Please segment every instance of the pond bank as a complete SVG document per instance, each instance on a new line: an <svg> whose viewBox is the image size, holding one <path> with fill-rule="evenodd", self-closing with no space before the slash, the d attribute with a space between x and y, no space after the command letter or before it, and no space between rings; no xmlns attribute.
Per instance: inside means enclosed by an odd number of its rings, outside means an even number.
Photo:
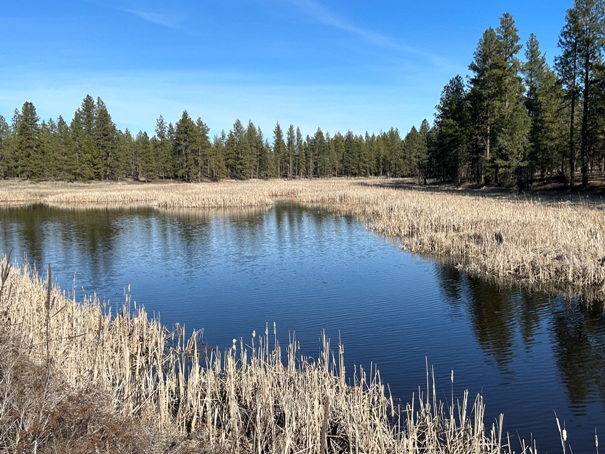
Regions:
<svg viewBox="0 0 605 454"><path fill-rule="evenodd" d="M275 200L287 199L306 204L320 204L336 211L351 213L377 233L400 239L402 247L414 253L445 257L455 261L459 268L473 275L519 283L535 289L561 292L569 296L582 293L587 300L605 301L605 205L588 200L573 202L565 199L516 197L483 195L477 191L414 190L393 180L374 179L366 180L331 179L327 180L280 180L186 184L170 183L139 184L103 183L84 184L0 182L0 206L42 203L49 206L72 208L132 206L147 206L159 208L214 208L268 206Z"/></svg>
<svg viewBox="0 0 605 454"><path fill-rule="evenodd" d="M111 448L121 452L335 452L406 452L410 451L500 453L509 452L507 437L502 434L502 419L490 427L484 424L484 404L480 395L474 399L466 393L454 403L444 404L437 399L433 375L427 371L427 383L416 400L402 407L394 405L376 371L357 371L353 383L345 377L342 345L331 348L329 339L323 338L323 351L317 359L301 357L296 341L280 348L274 326L267 326L264 333L252 333L250 340L237 339L228 351L209 353L198 341L198 332L187 336L181 328L168 333L158 319L149 319L144 309L131 310L128 300L118 314L112 314L94 298L79 304L52 286L51 268L46 283L25 266L15 269L4 257L0 262L0 321L2 373L0 388L6 405L0 406L1 444L13 451L55 452L61 450L80 453Z"/></svg>

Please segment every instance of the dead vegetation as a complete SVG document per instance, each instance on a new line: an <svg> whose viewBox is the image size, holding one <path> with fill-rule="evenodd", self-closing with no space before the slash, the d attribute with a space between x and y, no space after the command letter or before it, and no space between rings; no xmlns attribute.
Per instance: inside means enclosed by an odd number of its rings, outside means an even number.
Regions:
<svg viewBox="0 0 605 454"><path fill-rule="evenodd" d="M317 359L302 357L295 338L282 348L277 339L276 328L268 325L264 333L252 333L248 341L234 339L232 347L225 352L207 351L198 341L198 332L187 337L182 327L169 332L156 319L149 320L144 310L126 302L119 314L112 314L95 299L77 303L40 279L26 267L14 270L5 257L0 264L4 278L0 309L0 447L3 452L165 452L169 453L204 452L280 452L287 453L310 452L391 452L460 452L493 453L508 452L508 441L502 434L502 420L485 426L482 400L479 395L473 402L466 393L457 401L446 405L437 400L432 377L428 372L426 386L410 404L398 404L388 395L377 371L345 373L343 345L332 349L326 338L322 355Z"/></svg>

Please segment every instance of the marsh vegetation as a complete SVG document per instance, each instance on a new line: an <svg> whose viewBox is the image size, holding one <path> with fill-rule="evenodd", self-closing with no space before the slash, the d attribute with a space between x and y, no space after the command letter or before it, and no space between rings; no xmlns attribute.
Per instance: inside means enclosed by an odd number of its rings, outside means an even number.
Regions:
<svg viewBox="0 0 605 454"><path fill-rule="evenodd" d="M25 267L16 270L4 259L1 301L7 360L3 374L4 411L1 416L5 447L14 450L72 449L84 439L89 446L134 452L150 451L152 444L183 453L188 449L249 452L347 451L380 452L430 451L437 452L506 452L511 446L500 421L485 423L483 398L465 394L439 401L430 368L418 394L407 404L392 399L377 370L345 370L343 345L331 345L326 337L319 357L302 355L297 338L281 346L273 326L236 340L227 351L208 350L198 332L168 331L161 322L129 302L117 311L92 298L79 304ZM81 210L103 207L145 206L177 213L181 207L263 207L283 198L355 215L371 229L401 240L401 246L415 252L445 255L474 274L522 280L526 285L578 291L603 287L603 277L593 267L565 268L565 279L557 278L562 268L548 269L549 251L559 251L568 262L556 266L580 265L587 256L597 262L605 252L591 246L596 234L602 231L601 205L588 201L540 201L512 197L488 198L475 194L447 194L403 189L389 180L226 182L218 184L76 185L3 183L2 204L37 204ZM564 218L583 228L582 235L566 233ZM529 257L537 261L531 268L513 268ZM570 269L583 275L580 284L569 277ZM26 370L35 370L36 380L24 381ZM541 227L549 233L538 236ZM73 431L61 431L66 424Z"/></svg>

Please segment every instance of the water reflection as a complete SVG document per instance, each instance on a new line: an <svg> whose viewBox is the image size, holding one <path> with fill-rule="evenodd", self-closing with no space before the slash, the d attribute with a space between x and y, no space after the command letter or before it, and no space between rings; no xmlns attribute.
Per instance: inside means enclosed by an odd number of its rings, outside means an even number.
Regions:
<svg viewBox="0 0 605 454"><path fill-rule="evenodd" d="M465 310L471 322L477 341L488 357L492 358L502 371L507 371L516 351L515 344L516 338L519 336L524 349L530 352L535 340L536 331L540 328L542 318L547 315L550 299L545 295L492 282L469 276L450 265L436 264L436 276L445 301L458 311Z"/></svg>
<svg viewBox="0 0 605 454"><path fill-rule="evenodd" d="M552 322L552 330L556 340L555 347L556 360L563 382L567 389L567 394L576 413L584 414L584 405L595 400L595 395L600 396L601 401L605 403L605 316L601 310L581 307L572 308L563 306L556 309Z"/></svg>
<svg viewBox="0 0 605 454"><path fill-rule="evenodd" d="M581 416L574 431L579 434L581 425L589 436L596 426L605 431L605 319L602 313L567 305L561 300L468 276L454 267L402 253L385 239L370 235L349 216L336 216L320 208L305 208L285 202L272 207L241 210L183 210L122 209L66 210L37 207L0 209L0 254L14 248L13 257L24 259L44 270L47 262L52 262L54 274L64 289L70 289L76 272L77 296L94 291L113 302L122 302L124 288L131 285L134 298L154 312L159 311L165 324L186 323L189 328L204 328L213 345L229 346L233 337L248 336L252 329L263 331L266 322L275 322L286 331L294 330L307 354L316 355L320 330L325 329L331 339L343 338L349 361L366 366L377 363L382 376L396 395L407 400L422 382L426 358L448 377L453 368L462 387L490 394L486 399L495 413L503 412L528 434L550 433L553 409L569 403L569 414Z"/></svg>

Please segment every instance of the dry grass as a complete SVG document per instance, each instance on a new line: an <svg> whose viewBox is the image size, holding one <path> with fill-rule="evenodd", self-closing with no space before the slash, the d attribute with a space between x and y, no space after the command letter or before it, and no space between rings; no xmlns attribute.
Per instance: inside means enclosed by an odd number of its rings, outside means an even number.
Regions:
<svg viewBox="0 0 605 454"><path fill-rule="evenodd" d="M377 372L356 371L350 383L345 372L342 345L333 351L325 338L323 354L316 359L301 357L295 338L285 348L279 345L274 327L251 337L248 343L237 339L227 352L209 352L198 341L198 332L187 336L181 327L170 333L156 320L149 320L144 310L127 301L119 314L112 314L95 300L76 303L23 267L15 270L4 258L0 263L1 288L0 307L0 451L4 452L242 452L309 453L330 452L392 453L415 452L450 453L506 453L508 442L502 438L502 420L486 428L483 419L483 404L480 397L470 403L467 394L449 407L437 401L432 379L428 373L426 387L413 402L400 408L387 394Z"/></svg>

